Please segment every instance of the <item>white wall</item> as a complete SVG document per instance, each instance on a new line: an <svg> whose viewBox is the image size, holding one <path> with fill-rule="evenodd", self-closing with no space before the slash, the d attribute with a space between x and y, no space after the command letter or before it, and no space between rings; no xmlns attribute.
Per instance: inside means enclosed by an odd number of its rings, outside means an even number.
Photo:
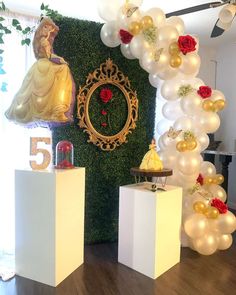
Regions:
<svg viewBox="0 0 236 295"><path fill-rule="evenodd" d="M199 53L201 60L201 65L200 70L198 76L200 78L204 81L205 84L213 88L213 90L216 86L216 50L212 48L201 46L200 45Z"/></svg>
<svg viewBox="0 0 236 295"><path fill-rule="evenodd" d="M218 132L216 134L216 140L223 140L223 146L224 150L229 151L236 151L235 147L236 133L236 54L235 56L236 48L236 43L231 44L225 44L218 49L216 57L217 61L217 89L223 92L226 98L227 102L227 106L225 110L220 113L221 121L221 125ZM229 206L236 208L236 186L235 182L236 176L236 156L234 156L232 162L229 167Z"/></svg>

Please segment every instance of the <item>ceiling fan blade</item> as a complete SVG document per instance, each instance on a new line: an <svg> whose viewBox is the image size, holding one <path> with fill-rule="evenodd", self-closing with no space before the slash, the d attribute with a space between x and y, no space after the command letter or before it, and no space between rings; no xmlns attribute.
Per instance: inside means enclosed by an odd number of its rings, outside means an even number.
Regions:
<svg viewBox="0 0 236 295"><path fill-rule="evenodd" d="M168 17L182 15L199 11L211 8L215 5L219 6L224 5L228 2L221 3L223 2L216 1L218 2L211 2L195 6L180 10L169 13L166 14L166 17Z"/></svg>
<svg viewBox="0 0 236 295"><path fill-rule="evenodd" d="M231 22L227 23L223 23L218 19L215 25L211 34L211 38L213 38L217 37L221 35L227 30L231 27L233 21L236 15L235 15Z"/></svg>

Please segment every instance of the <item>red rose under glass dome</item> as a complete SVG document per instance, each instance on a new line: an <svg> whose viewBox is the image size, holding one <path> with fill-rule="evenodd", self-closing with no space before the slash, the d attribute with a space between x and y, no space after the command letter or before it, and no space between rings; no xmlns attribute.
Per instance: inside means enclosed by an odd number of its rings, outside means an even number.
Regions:
<svg viewBox="0 0 236 295"><path fill-rule="evenodd" d="M55 168L58 169L69 169L74 168L74 148L72 143L68 141L59 141L56 147L56 164Z"/></svg>

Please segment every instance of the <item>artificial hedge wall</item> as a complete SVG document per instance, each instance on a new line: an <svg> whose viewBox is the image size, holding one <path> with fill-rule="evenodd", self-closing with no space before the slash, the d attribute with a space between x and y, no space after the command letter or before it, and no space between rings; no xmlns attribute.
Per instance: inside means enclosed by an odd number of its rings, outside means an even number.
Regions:
<svg viewBox="0 0 236 295"><path fill-rule="evenodd" d="M136 90L139 101L139 117L137 123L137 127L132 134L128 134L128 143L122 145L111 152L104 152L91 143L87 143L88 137L77 125L78 121L76 118L74 124L64 127L58 127L53 130L53 141L54 149L57 142L61 140L68 140L72 142L74 146L74 161L76 166L86 167L86 196L85 219L85 243L91 243L117 240L118 234L118 215L119 193L119 186L133 183L134 181L129 172L130 168L139 165L143 156L148 151L148 145L153 137L155 110L155 97L156 89L151 86L148 81L148 74L142 70L137 60L128 60L122 56L119 48L109 48L104 45L100 39L100 30L102 25L97 23L68 18L64 18L56 23L61 28L54 44L54 51L68 61L76 86L76 93L78 93L79 86L84 86L87 75L92 72L110 57L119 68L131 81L132 89ZM116 113L119 114L125 107L116 105ZM76 117L76 106L75 108L75 119Z"/></svg>

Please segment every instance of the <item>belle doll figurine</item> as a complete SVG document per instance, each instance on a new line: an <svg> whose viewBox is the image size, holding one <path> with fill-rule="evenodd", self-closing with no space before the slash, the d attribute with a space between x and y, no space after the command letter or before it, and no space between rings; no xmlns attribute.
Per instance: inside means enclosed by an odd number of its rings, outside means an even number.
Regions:
<svg viewBox="0 0 236 295"><path fill-rule="evenodd" d="M8 119L17 123L30 126L45 125L49 125L54 122L61 123L72 121L71 115L72 111L73 93L73 80L68 65L63 58L58 56L53 53L53 43L59 29L51 19L47 18L43 18L35 33L33 43L34 53L37 60L30 69L27 74L20 89L15 96L11 105L5 114Z"/></svg>
<svg viewBox="0 0 236 295"><path fill-rule="evenodd" d="M163 170L163 166L162 162L159 157L156 151L156 146L154 138L149 146L149 150L145 155L139 168L144 170L161 171Z"/></svg>

